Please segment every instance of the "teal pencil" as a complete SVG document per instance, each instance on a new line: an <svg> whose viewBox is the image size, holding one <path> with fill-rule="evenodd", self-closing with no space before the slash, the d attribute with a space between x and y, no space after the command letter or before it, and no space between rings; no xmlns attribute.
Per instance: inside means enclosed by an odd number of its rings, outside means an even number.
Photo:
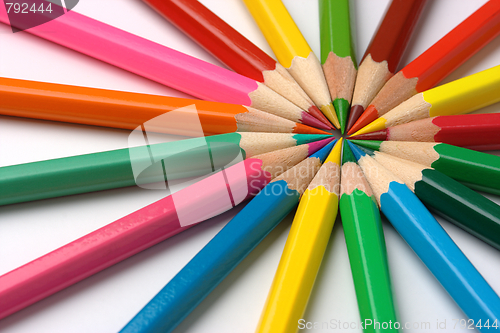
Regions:
<svg viewBox="0 0 500 333"><path fill-rule="evenodd" d="M0 168L0 206L5 205L57 197L159 182L163 182L163 189L165 181L189 177L207 175L224 167L228 167L246 158L276 150L321 140L332 136L325 135L274 133L257 133L246 132L224 134L212 136L95 153L36 162L4 167Z"/></svg>

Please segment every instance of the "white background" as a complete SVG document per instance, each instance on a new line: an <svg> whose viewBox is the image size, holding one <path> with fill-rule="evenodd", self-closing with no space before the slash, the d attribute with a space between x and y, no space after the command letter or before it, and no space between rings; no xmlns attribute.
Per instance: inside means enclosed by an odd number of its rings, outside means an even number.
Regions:
<svg viewBox="0 0 500 333"><path fill-rule="evenodd" d="M62 332L117 332L238 212L237 208L174 237L0 321L0 331L5 333ZM0 207L0 275L11 270L161 198L163 193L137 188L128 188ZM13 34L9 27L0 23L0 76L119 90L187 97L179 92L23 32ZM176 330L176 332L254 332L284 245L293 214L276 228ZM0 116L0 166L3 166L126 147L129 131ZM384 225L394 290L401 322L431 322L431 332L436 332L436 321L447 321L447 329L439 332L462 332L467 330L453 329L453 318L466 318L446 292L391 226L384 220ZM345 322L360 321L341 224L339 218L336 223L304 320L324 322L336 319ZM80 0L75 11L218 65L219 63L139 0ZM484 0L429 0L402 63L407 64L483 4ZM444 227L494 289L500 294L500 253L496 250L447 222L439 219ZM240 0L203 0L202 2L268 53L273 53ZM356 21L356 51L360 59L389 0L356 0L353 9ZM319 56L319 32L316 0L285 0L286 5L315 52ZM447 78L446 82L498 65L500 57L500 39L497 38ZM361 332L356 329L318 329L313 332ZM500 112L500 106L496 104L480 112ZM427 332L411 329L406 332ZM498 202L498 197L488 196Z"/></svg>

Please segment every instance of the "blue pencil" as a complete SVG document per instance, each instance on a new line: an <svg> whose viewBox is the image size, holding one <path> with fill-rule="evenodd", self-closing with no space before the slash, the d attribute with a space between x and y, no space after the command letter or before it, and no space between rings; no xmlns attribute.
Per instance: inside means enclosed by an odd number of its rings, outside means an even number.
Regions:
<svg viewBox="0 0 500 333"><path fill-rule="evenodd" d="M298 203L301 195L305 190L334 145L336 139L323 148L273 180L208 243L121 331L123 333L139 332L143 333L170 332L246 257L292 210Z"/></svg>
<svg viewBox="0 0 500 333"><path fill-rule="evenodd" d="M402 181L354 144L349 142L350 147L373 190L379 203L381 210L398 232L434 275L468 317L473 320L475 325L479 324L483 325L487 322L491 325L500 323L500 299L481 275L426 208ZM486 331L490 329L484 326L479 330Z"/></svg>

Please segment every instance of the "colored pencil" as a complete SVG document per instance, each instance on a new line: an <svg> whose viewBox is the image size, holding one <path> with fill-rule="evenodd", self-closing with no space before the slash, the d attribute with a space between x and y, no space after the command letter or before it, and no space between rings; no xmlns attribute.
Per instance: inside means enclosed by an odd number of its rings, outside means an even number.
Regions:
<svg viewBox="0 0 500 333"><path fill-rule="evenodd" d="M407 123L413 121L436 116L461 114L468 113L495 103L500 101L500 65L431 89L415 95L402 103L379 118L357 131L353 136L372 132L393 126Z"/></svg>
<svg viewBox="0 0 500 333"><path fill-rule="evenodd" d="M142 0L165 18L229 68L238 73L264 84L327 125L331 128L331 125L318 108L285 68L268 55L224 21L197 0Z"/></svg>
<svg viewBox="0 0 500 333"><path fill-rule="evenodd" d="M487 243L500 250L500 206L483 196L438 171L426 166L376 151L364 151L371 157L402 180L416 195L426 205L451 222Z"/></svg>
<svg viewBox="0 0 500 333"><path fill-rule="evenodd" d="M63 289L191 227L198 223L222 213L254 195L269 182L327 144L331 139L321 141L284 149L256 156L241 162L155 202L72 242L67 244L0 277L0 319L5 317Z"/></svg>
<svg viewBox="0 0 500 333"><path fill-rule="evenodd" d="M404 141L431 142L445 143L470 149L479 150L495 150L500 149L500 113L489 113L487 114L477 114L446 116L441 116L423 119L377 131L352 137L351 139L361 140Z"/></svg>
<svg viewBox="0 0 500 333"><path fill-rule="evenodd" d="M351 140L359 145L373 150L377 150L395 156L431 167L441 172L450 177L459 181L472 188L486 192L496 194L500 194L500 157L493 155L475 151L442 143L411 142L395 141L385 141Z"/></svg>
<svg viewBox="0 0 500 333"><path fill-rule="evenodd" d="M397 69L420 16L423 10L426 0L392 0L362 59L358 71L353 95L352 104L347 124L347 130L348 132L386 82L393 76Z"/></svg>
<svg viewBox="0 0 500 333"><path fill-rule="evenodd" d="M235 132L272 132L318 134L329 134L323 131L249 107L240 105L162 96L83 87L6 78L0 78L0 114L4 115L83 124L109 127L133 130L154 118L154 128L148 130L164 133L188 136L202 136ZM157 118L167 113L163 121Z"/></svg>
<svg viewBox="0 0 500 333"><path fill-rule="evenodd" d="M274 179L209 242L161 291L119 332L121 333L133 332L138 333L170 332L244 259L297 205L301 196L304 192L326 158L334 143L328 145L280 176Z"/></svg>
<svg viewBox="0 0 500 333"><path fill-rule="evenodd" d="M339 121L342 134L344 133L353 93L357 70L357 64L355 54L355 47L353 43L351 28L349 4L349 0L319 0L320 35L321 47L321 61L337 117Z"/></svg>
<svg viewBox="0 0 500 333"><path fill-rule="evenodd" d="M336 128L341 128L334 110L327 84L321 64L291 17L281 0L243 0L247 7L272 49L278 60L290 73L299 84Z"/></svg>
<svg viewBox="0 0 500 333"><path fill-rule="evenodd" d="M432 215L404 183L396 176L358 148L351 145L352 150L372 189L383 213L398 232L451 296L466 315L476 323L485 323L488 319L490 323L500 321L500 299L494 291L449 236ZM489 329L483 327L485 331Z"/></svg>
<svg viewBox="0 0 500 333"><path fill-rule="evenodd" d="M0 167L0 205L4 205L57 197L159 182L165 182L176 179L207 175L222 168L226 168L244 159L277 150L326 139L326 135L250 133L230 133L215 136L148 145L48 160L4 167ZM138 135L142 136L144 132L140 131Z"/></svg>
<svg viewBox="0 0 500 333"><path fill-rule="evenodd" d="M394 323L398 322L392 290L384 233L381 222L379 210L375 197L352 153L348 144L344 144L342 163L342 171L340 205L340 210L344 232L357 299L361 322L366 323L363 332L368 333L398 331L396 328L384 329L379 326L377 328L374 323Z"/></svg>
<svg viewBox="0 0 500 333"><path fill-rule="evenodd" d="M342 137L336 144L332 151L302 196L296 213L265 305L256 332L262 333L287 332L296 332L298 322L303 316L311 292L337 216L340 179L340 164L342 145Z"/></svg>
<svg viewBox="0 0 500 333"><path fill-rule="evenodd" d="M500 1L489 1L414 60L402 69L385 84L362 115L356 122L350 130L351 134L375 120L406 100L416 94L432 88L450 74L457 68L500 34Z"/></svg>
<svg viewBox="0 0 500 333"><path fill-rule="evenodd" d="M31 28L25 31L42 38L157 82L204 100L244 105L253 107L294 121L328 129L324 124L263 84L239 74L206 62L153 42L72 11L69 11L63 15L42 25ZM0 22L10 25L5 6L0 6ZM33 20L45 14L39 12L30 14ZM47 4L46 0L40 0Z"/></svg>

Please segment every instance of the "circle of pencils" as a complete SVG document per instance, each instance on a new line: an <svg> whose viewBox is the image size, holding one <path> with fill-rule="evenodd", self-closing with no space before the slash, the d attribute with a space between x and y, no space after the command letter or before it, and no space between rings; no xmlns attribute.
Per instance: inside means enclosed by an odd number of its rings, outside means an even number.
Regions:
<svg viewBox="0 0 500 333"><path fill-rule="evenodd" d="M43 4L64 14L52 19L34 6L30 15L47 23L24 29L27 33L193 96L183 98L0 77L0 115L23 123L33 119L84 125L128 131L128 148L102 151L0 166L0 208L9 213L22 210L30 201L43 207L45 199L80 200L82 195L101 191L102 196L115 196L111 190L134 186L163 192L160 198L113 218L112 222L62 243L0 274L0 330L19 320L12 315L31 316L34 304L60 303L57 298L46 299L129 258L164 241L181 243L194 234L185 231L232 210L238 212L175 274L163 278L161 286L120 319L120 333L173 332L204 301L239 266L289 216L293 218L279 262L271 268L275 278L266 286L267 300L259 303L260 320L253 322L257 333L289 333L318 328L305 320L319 280L336 283L322 267L333 244L341 246L357 311L358 328L365 333L402 332L408 315L398 305L399 267L393 263L388 230L416 256L429 278L434 277L460 309L463 322L485 333L500 328L500 299L493 280L484 277L468 253L440 223L450 222L476 243L494 251L500 250L500 203L492 196L500 196L500 156L482 151L500 150L500 113L467 114L500 101L500 65L436 86L500 34L500 0L488 0L411 62L404 64L403 56L422 17L433 10L428 0L391 0L359 64L355 54L355 8L349 0L318 0L315 21L308 21L319 29L321 56L319 60L282 0L240 0L276 56L268 55L209 6L195 0L143 0L140 4L162 23L168 22L228 68L223 68L74 11L77 0L61 1L62 6L47 0L25 0ZM0 3L0 21L15 32L24 26L16 21L17 3ZM343 235L341 243L331 235L338 229ZM332 136L334 128L350 138ZM192 138L171 139L176 135Z"/></svg>

